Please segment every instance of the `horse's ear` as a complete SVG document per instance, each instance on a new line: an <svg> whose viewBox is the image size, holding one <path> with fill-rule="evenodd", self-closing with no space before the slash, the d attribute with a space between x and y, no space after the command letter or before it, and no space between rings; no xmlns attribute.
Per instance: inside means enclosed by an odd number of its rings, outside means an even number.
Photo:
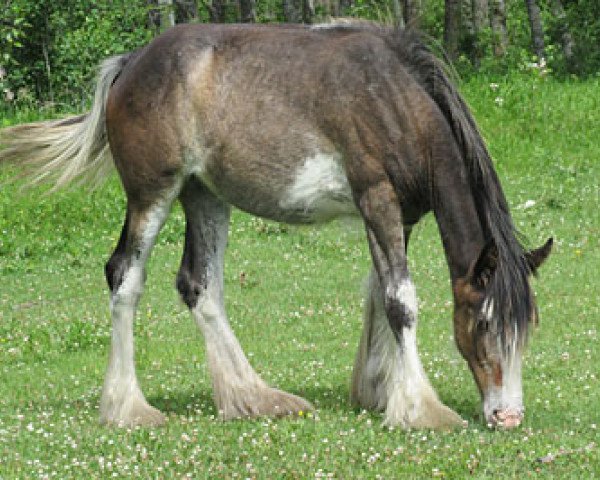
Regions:
<svg viewBox="0 0 600 480"><path fill-rule="evenodd" d="M494 240L489 240L480 253L477 259L470 268L469 278L472 285L478 289L484 290L490 281L498 265L498 249Z"/></svg>
<svg viewBox="0 0 600 480"><path fill-rule="evenodd" d="M553 239L551 236L542 247L535 249L525 253L525 257L531 271L531 272L535 274L537 270L542 264L546 260L550 253L553 245Z"/></svg>

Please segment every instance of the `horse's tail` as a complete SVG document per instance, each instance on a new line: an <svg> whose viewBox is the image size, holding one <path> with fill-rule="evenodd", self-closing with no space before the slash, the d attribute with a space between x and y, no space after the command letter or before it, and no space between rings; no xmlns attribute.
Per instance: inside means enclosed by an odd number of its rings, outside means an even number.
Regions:
<svg viewBox="0 0 600 480"><path fill-rule="evenodd" d="M127 62L129 54L111 57L102 63L97 80L92 109L86 114L71 116L64 119L38 122L14 126L0 130L0 164L4 162L18 165L24 176L30 177L32 183L53 182L53 190L63 187L76 180L80 183L97 184L107 176L113 164L107 139L105 120L107 98L111 86Z"/></svg>
<svg viewBox="0 0 600 480"><path fill-rule="evenodd" d="M498 264L491 288L491 296L498 301L497 305L505 305L508 311L497 313L497 326L503 340L507 329L502 318L510 318L512 323L508 329L519 333L519 340L523 340L527 337L528 324L532 314L533 304L528 285L527 277L531 272L524 256L524 250L518 239L519 235L510 216L508 204L504 195L489 152L468 107L447 74L447 66L434 55L413 33L401 33L396 41L396 50L411 67L411 72L437 105L449 124L470 176L471 191L474 198L480 222L488 242L492 241L496 245L498 252Z"/></svg>

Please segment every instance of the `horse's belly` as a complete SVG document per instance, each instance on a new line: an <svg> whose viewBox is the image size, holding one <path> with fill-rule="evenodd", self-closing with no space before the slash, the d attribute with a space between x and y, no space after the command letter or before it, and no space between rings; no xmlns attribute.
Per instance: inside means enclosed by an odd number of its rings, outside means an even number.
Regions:
<svg viewBox="0 0 600 480"><path fill-rule="evenodd" d="M265 218L290 223L316 223L325 222L340 216L358 214L352 196L352 192L343 168L341 154L318 152L299 161L293 162L288 159L284 162L255 162L246 163L243 169L222 169L217 175L208 173L203 179L219 196L240 209Z"/></svg>
<svg viewBox="0 0 600 480"><path fill-rule="evenodd" d="M293 180L283 192L279 201L279 205L282 211L305 219L310 222L326 221L338 216L356 214L356 207L353 200L351 189L342 165L340 154L330 154L318 153L313 156L306 158L294 172Z"/></svg>

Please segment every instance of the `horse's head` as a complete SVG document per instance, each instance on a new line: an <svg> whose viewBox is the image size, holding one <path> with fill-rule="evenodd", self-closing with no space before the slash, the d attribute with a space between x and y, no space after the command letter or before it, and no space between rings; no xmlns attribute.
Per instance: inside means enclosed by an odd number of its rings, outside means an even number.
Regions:
<svg viewBox="0 0 600 480"><path fill-rule="evenodd" d="M509 428L518 426L522 421L524 413L521 379L521 367L522 347L527 332L518 332L518 323L509 318L502 318L502 312L511 310L495 303L490 286L498 266L498 252L496 246L492 243L486 246L471 266L466 276L457 280L454 285L455 306L454 315L454 328L456 342L461 353L468 363L473 374L482 398L484 415L488 424ZM534 273L549 255L553 239L549 239L543 247L526 253L525 257L529 272ZM537 322L537 311L534 298L526 281L530 301L528 322ZM504 302L512 302L509 297Z"/></svg>

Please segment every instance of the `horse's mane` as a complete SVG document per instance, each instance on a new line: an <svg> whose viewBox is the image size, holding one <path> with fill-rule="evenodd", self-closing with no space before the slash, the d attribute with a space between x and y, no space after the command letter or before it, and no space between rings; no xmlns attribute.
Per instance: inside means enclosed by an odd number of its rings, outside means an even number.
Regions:
<svg viewBox="0 0 600 480"><path fill-rule="evenodd" d="M528 325L535 308L528 281L531 270L524 255L524 250L519 240L520 235L513 224L508 205L487 148L468 107L451 81L445 64L435 56L415 32L389 29L388 42L417 80L437 104L451 128L469 172L469 179L480 223L487 241L496 245L498 254L496 270L487 289L487 296L494 302L492 329L497 332L505 348L526 342Z"/></svg>

